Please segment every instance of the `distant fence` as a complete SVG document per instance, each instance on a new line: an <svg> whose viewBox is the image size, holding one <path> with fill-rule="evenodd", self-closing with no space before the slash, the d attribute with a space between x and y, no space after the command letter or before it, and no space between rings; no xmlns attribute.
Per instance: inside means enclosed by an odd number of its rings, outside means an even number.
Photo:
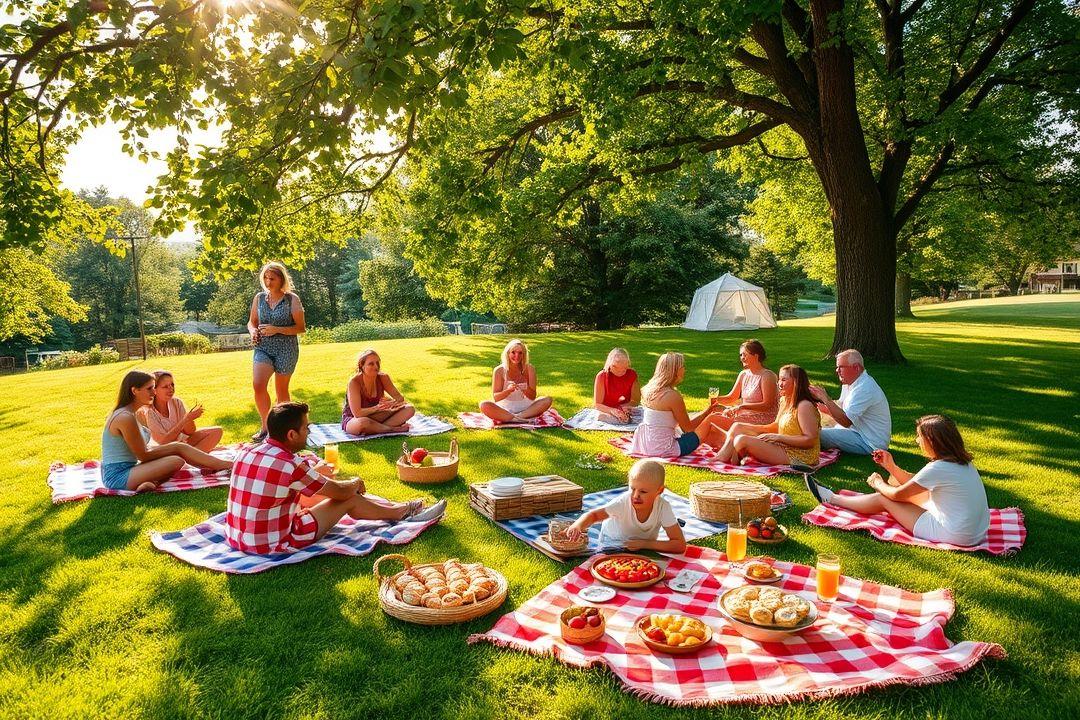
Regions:
<svg viewBox="0 0 1080 720"><path fill-rule="evenodd" d="M498 334L507 334L507 326L503 323L496 323L488 324L473 322L471 326L471 334L475 335Z"/></svg>
<svg viewBox="0 0 1080 720"><path fill-rule="evenodd" d="M140 338L125 338L112 340L107 342L106 346L114 349L118 352L120 361L136 359L142 359L146 354L144 346Z"/></svg>
<svg viewBox="0 0 1080 720"><path fill-rule="evenodd" d="M229 351L250 349L251 345L251 338L249 334L245 333L238 333L236 334L231 334L211 335L210 339L215 351Z"/></svg>

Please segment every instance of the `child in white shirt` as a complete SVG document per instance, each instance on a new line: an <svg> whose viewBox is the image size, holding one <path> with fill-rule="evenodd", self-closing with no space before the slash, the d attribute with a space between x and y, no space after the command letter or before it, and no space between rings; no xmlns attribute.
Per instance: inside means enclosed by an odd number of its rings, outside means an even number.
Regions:
<svg viewBox="0 0 1080 720"><path fill-rule="evenodd" d="M653 460L641 459L634 464L628 473L628 492L616 498L603 507L589 511L576 520L564 533L570 541L577 541L594 523L603 521L601 533L605 543L612 542L620 544L632 551L647 549L663 552L682 553L687 545L682 530L669 503L662 497L665 487L665 473L663 465ZM664 541L657 540L661 526L669 538Z"/></svg>

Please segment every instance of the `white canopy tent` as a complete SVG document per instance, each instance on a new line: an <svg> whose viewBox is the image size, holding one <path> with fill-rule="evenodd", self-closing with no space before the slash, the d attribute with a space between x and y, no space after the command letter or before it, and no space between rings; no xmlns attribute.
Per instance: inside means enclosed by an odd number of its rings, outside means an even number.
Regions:
<svg viewBox="0 0 1080 720"><path fill-rule="evenodd" d="M730 274L726 273L719 278L698 289L695 293L683 327L689 329L705 331L738 330L751 330L761 328L774 328L776 325L763 289Z"/></svg>

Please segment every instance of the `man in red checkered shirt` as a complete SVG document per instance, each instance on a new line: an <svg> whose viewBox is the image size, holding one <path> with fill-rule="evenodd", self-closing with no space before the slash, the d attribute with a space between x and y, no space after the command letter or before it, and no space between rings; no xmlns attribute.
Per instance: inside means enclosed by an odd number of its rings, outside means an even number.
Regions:
<svg viewBox="0 0 1080 720"><path fill-rule="evenodd" d="M227 507L226 536L229 546L245 552L263 554L295 551L313 543L327 533L346 514L356 519L397 521L402 519L427 520L443 513L445 507L444 501L424 511L422 499L403 503L377 502L364 495L365 487L358 477L344 482L333 479L334 467L322 461L315 462L296 453L305 447L308 435L308 407L305 403L285 402L272 407L267 418L268 440L241 453L233 466Z"/></svg>

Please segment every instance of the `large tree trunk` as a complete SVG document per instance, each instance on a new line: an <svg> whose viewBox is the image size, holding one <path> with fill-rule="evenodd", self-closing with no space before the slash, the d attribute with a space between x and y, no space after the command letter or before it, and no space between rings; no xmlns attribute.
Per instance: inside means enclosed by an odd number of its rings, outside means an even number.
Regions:
<svg viewBox="0 0 1080 720"><path fill-rule="evenodd" d="M896 262L896 236L871 167L857 106L853 53L836 21L843 15L844 0L815 0L811 5L814 33L820 119L807 146L830 205L834 235L837 283L837 313L831 356L847 349L858 349L866 359L889 363L905 362L895 334L894 293Z"/></svg>
<svg viewBox="0 0 1080 720"><path fill-rule="evenodd" d="M898 271L895 278L894 308L896 317L913 317L913 313L911 309L911 277L909 273L902 271Z"/></svg>

